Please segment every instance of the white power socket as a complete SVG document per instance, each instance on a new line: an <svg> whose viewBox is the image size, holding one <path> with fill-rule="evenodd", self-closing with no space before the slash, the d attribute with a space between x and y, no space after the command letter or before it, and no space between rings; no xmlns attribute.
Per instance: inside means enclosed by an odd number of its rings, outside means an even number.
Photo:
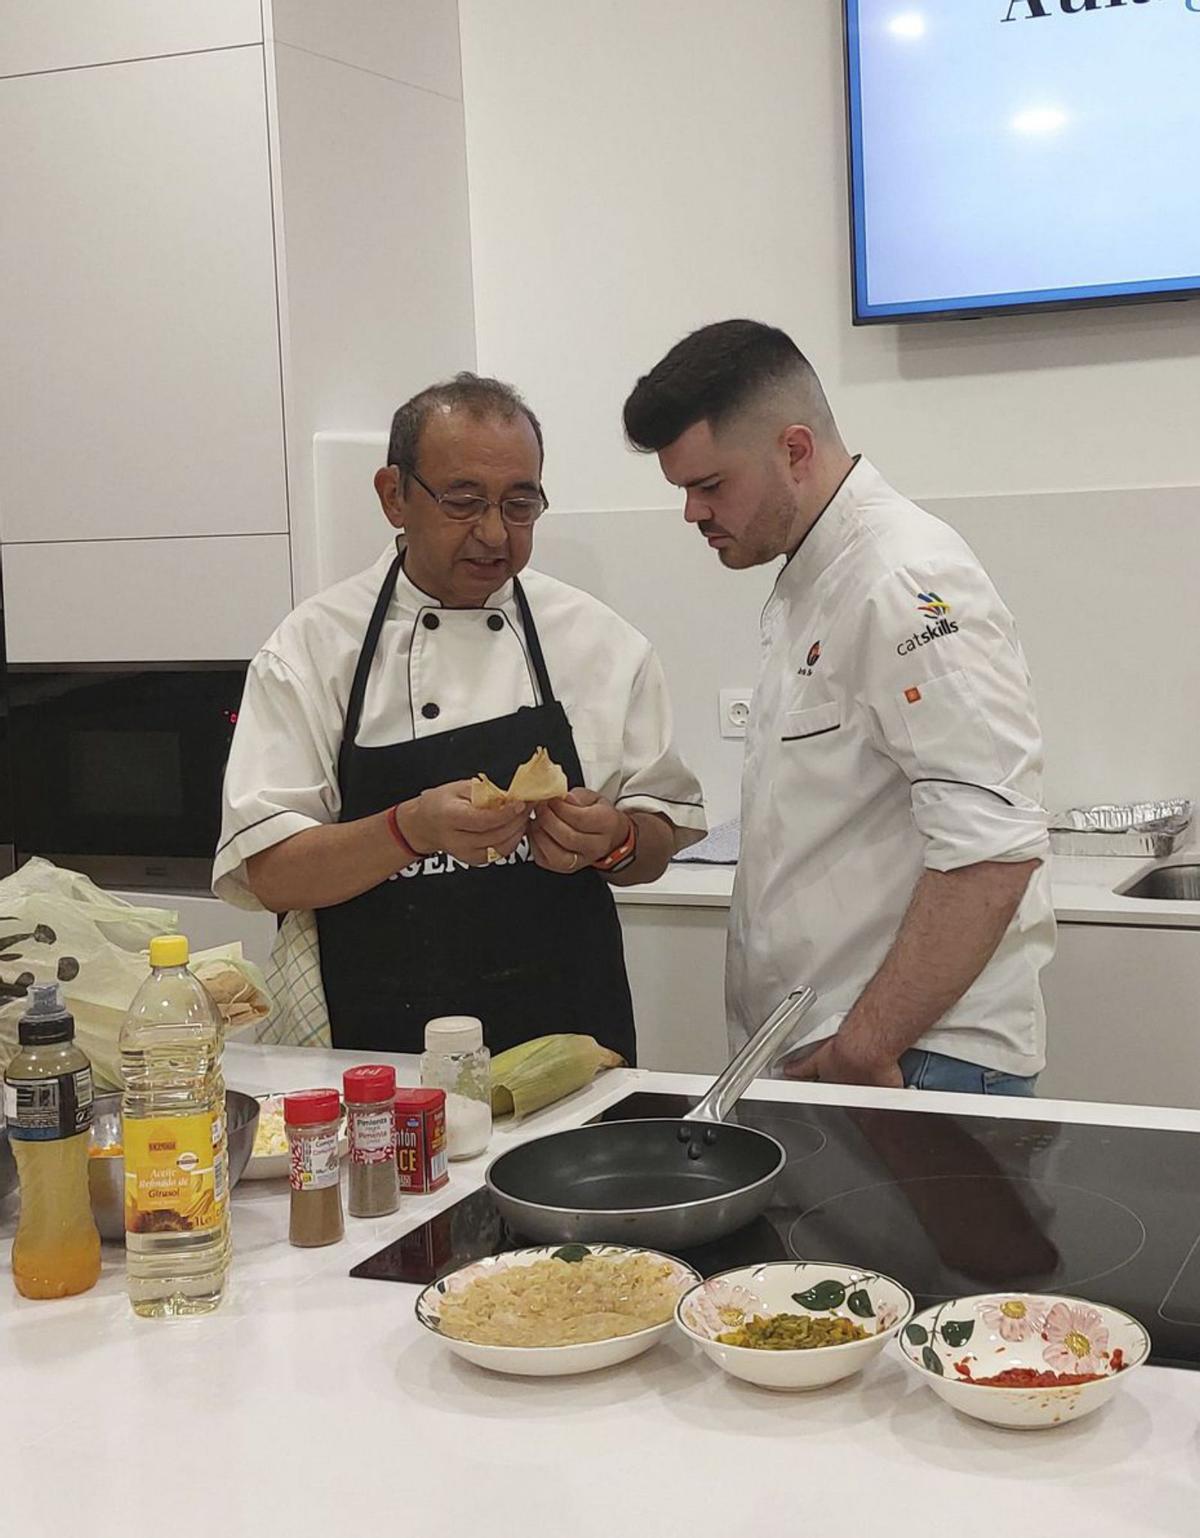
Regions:
<svg viewBox="0 0 1200 1538"><path fill-rule="evenodd" d="M751 713L752 699L752 689L722 689L719 694L719 719L721 736L727 738L744 738Z"/></svg>

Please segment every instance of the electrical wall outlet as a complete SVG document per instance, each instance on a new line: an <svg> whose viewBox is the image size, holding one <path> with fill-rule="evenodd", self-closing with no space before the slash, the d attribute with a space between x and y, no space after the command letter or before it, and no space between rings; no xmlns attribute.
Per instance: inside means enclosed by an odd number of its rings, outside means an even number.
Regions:
<svg viewBox="0 0 1200 1538"><path fill-rule="evenodd" d="M719 694L719 719L721 736L727 738L744 738L751 713L752 690L747 688L721 690Z"/></svg>

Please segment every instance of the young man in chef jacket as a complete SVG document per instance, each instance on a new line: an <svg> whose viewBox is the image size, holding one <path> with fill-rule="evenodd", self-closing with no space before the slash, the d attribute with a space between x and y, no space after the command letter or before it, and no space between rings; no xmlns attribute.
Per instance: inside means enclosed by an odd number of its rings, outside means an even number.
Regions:
<svg viewBox="0 0 1200 1538"><path fill-rule="evenodd" d="M276 1001L271 1039L380 1051L420 1052L425 1022L438 1015L478 1016L493 1052L555 1031L587 1033L634 1062L634 1022L611 886L656 880L675 851L700 838L706 826L700 786L676 753L663 670L645 637L590 595L528 569L537 518L545 511L542 434L537 419L514 390L496 381L464 373L415 397L394 414L387 464L375 477L375 491L395 534L376 565L298 606L251 663L225 779L223 828L214 866L214 892L234 904L286 914L268 981ZM474 805L470 781L484 773L501 789L541 747L564 770L569 791L541 804Z"/></svg>
<svg viewBox="0 0 1200 1538"><path fill-rule="evenodd" d="M779 575L761 620L763 662L746 741L739 862L731 912L726 981L730 1038L743 1041L791 989L809 983L820 999L786 1072L797 1079L1029 1095L1045 1062L1045 1019L1038 974L1054 953L1055 928L1046 861L1049 845L1042 796L1042 744L1028 671L1012 618L974 554L956 532L894 491L866 459L847 452L815 371L783 331L738 319L708 326L680 341L632 391L623 414L631 445L657 454L665 477L684 492L684 516L731 572L779 560Z"/></svg>

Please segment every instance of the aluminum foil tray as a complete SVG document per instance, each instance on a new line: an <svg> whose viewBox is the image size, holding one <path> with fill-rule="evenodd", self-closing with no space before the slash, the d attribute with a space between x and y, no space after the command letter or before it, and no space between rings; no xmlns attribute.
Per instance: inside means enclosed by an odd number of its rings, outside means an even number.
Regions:
<svg viewBox="0 0 1200 1538"><path fill-rule="evenodd" d="M1075 808L1053 816L1050 822L1051 847L1054 852L1067 855L1163 857L1174 852L1191 826L1192 806L1191 800L1160 801Z"/></svg>

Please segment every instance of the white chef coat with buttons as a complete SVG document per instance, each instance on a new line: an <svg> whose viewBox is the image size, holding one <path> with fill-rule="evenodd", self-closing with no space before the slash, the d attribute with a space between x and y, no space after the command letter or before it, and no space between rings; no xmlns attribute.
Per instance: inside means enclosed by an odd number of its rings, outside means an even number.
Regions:
<svg viewBox="0 0 1200 1538"><path fill-rule="evenodd" d="M741 852L733 896L727 970L727 1012L732 1043L744 1042L789 991L803 983L815 988L819 1001L796 1044L831 1036L885 959L922 871L950 871L984 861L1042 860L996 953L964 997L915 1045L1005 1072L1030 1076L1045 1067L1045 1021L1038 974L1054 951L1055 927L1046 864L1049 848L1041 790L1042 746L1028 671L1012 618L971 550L955 531L895 492L869 463L860 459L780 575L762 616L762 669L748 729L742 795Z"/></svg>
<svg viewBox="0 0 1200 1538"><path fill-rule="evenodd" d="M287 617L250 665L225 777L222 832L214 867L215 894L242 908L259 908L246 880L247 859L307 828L338 821L337 759L351 684L370 617L396 549L390 546L374 566L303 603ZM646 638L592 596L530 569L520 579L539 635L552 685L571 723L586 785L625 810L662 813L674 824L677 850L700 839L706 827L700 784L674 750L670 704L660 663ZM410 741L540 704L511 581L478 609L445 608L414 586L401 571L371 668L357 741L366 748ZM431 868L446 857L430 856Z"/></svg>

